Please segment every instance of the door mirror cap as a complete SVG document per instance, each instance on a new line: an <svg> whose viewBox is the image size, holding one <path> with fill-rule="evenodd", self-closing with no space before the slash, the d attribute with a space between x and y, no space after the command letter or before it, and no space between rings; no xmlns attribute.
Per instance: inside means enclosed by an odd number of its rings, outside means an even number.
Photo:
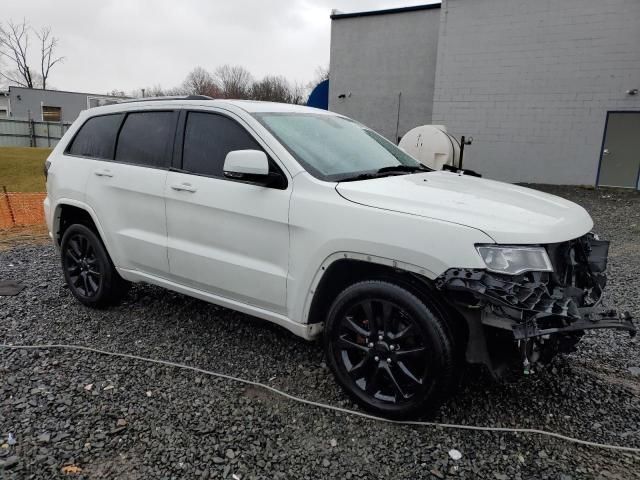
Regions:
<svg viewBox="0 0 640 480"><path fill-rule="evenodd" d="M223 169L225 175L231 177L241 178L246 175L269 176L269 164L267 156L264 152L257 150L237 150L229 152L226 156Z"/></svg>

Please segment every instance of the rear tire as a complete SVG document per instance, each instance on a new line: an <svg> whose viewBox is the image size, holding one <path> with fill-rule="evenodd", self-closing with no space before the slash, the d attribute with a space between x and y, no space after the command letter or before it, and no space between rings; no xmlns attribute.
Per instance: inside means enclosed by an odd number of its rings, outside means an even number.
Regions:
<svg viewBox="0 0 640 480"><path fill-rule="evenodd" d="M129 283L122 279L116 270L101 240L93 230L83 224L73 224L66 229L61 242L61 259L64 276L70 291L84 305L95 308L100 308L119 302L128 290Z"/></svg>
<svg viewBox="0 0 640 480"><path fill-rule="evenodd" d="M433 412L451 390L456 378L456 359L454 343L450 331L438 315L436 309L430 309L423 301L407 290L395 284L384 281L371 280L357 283L347 288L336 297L326 318L324 343L327 362L338 382L350 397L364 409L374 414L390 418L400 419Z"/></svg>

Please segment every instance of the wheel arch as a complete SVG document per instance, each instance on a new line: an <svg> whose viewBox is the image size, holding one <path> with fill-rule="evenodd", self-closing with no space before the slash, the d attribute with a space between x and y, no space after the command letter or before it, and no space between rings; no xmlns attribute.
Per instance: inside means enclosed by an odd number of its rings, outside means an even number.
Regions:
<svg viewBox="0 0 640 480"><path fill-rule="evenodd" d="M82 202L71 199L61 199L56 204L52 218L52 233L54 242L56 247L60 247L61 241L65 230L71 225L75 223L79 223L94 229L102 241L110 255L110 249L107 243L103 228L97 218L95 211L88 205Z"/></svg>
<svg viewBox="0 0 640 480"><path fill-rule="evenodd" d="M465 346L468 340L468 329L466 320L458 311L450 306L436 289L433 282L437 275L429 270L402 262L374 256L344 252L340 252L327 258L318 271L308 294L305 310L305 323L312 325L322 324L335 297L348 286L360 281L376 279L396 284L407 290L436 310L450 328L453 336Z"/></svg>

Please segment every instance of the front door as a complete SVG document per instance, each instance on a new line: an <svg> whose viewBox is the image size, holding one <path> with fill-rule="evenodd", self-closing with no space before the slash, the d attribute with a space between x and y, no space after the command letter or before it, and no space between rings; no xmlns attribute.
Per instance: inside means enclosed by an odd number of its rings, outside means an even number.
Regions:
<svg viewBox="0 0 640 480"><path fill-rule="evenodd" d="M279 313L285 313L289 247L288 213L291 185L281 189L255 185L227 178L223 174L224 159L229 151L248 149L264 150L248 131L235 120L220 114L200 112L188 112L184 129L181 170L169 172L165 191L168 235L168 252L171 276L174 281L229 299L238 301ZM272 168L279 168L273 163Z"/></svg>
<svg viewBox="0 0 640 480"><path fill-rule="evenodd" d="M640 112L619 112L608 114L605 136L598 180L598 186L611 186L633 188L640 188L638 184L640 172Z"/></svg>

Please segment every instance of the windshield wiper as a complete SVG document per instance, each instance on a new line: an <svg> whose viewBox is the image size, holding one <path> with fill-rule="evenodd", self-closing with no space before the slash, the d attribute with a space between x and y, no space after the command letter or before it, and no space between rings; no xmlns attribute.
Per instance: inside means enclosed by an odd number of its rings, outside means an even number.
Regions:
<svg viewBox="0 0 640 480"><path fill-rule="evenodd" d="M377 170L377 173L380 174L390 172L390 173L397 172L405 172L412 173L420 171L432 171L424 166L420 165L416 166L404 165L395 165L393 166L383 167Z"/></svg>
<svg viewBox="0 0 640 480"><path fill-rule="evenodd" d="M433 171L425 166L394 165L394 166L383 167L372 173L364 173L338 180L341 182L355 181L378 178L396 174L411 173Z"/></svg>
<svg viewBox="0 0 640 480"><path fill-rule="evenodd" d="M346 182L362 180L378 178L385 175L380 175L376 172L377 173L364 173L353 176L342 178L337 181L339 182Z"/></svg>

